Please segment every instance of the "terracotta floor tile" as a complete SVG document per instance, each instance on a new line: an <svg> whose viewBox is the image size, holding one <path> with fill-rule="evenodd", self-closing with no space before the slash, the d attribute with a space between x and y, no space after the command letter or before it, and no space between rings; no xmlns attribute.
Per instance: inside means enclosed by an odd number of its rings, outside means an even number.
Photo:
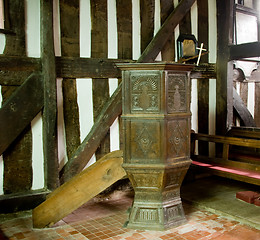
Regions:
<svg viewBox="0 0 260 240"><path fill-rule="evenodd" d="M32 221L31 216L9 220L0 224L0 229L8 238L8 240L12 239L41 240L66 240L73 239L82 240L86 239L93 240L142 240L146 239L153 240L206 240L210 239L219 240L229 239L241 240L260 239L260 232L259 230L242 225L235 221L220 217L219 215L195 208L187 203L183 204L187 219L187 223L181 226L165 231L145 231L128 229L123 227L128 218L127 210L130 206L133 200L128 197L123 197L120 199L111 199L105 202L101 202L96 203L92 201L78 209L54 226L48 229L32 229ZM0 240L1 240L1 232L0 230Z"/></svg>

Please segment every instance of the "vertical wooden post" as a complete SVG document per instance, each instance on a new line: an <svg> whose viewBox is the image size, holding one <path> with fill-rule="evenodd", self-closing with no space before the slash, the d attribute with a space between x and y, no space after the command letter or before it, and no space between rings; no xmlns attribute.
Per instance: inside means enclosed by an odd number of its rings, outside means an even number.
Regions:
<svg viewBox="0 0 260 240"><path fill-rule="evenodd" d="M175 45L174 30L172 30L172 35L168 39L161 51L162 59L162 61L174 61L175 59ZM161 11L161 25L162 25L173 10L174 8L173 2L171 1L166 0L162 0L160 1Z"/></svg>
<svg viewBox="0 0 260 240"><path fill-rule="evenodd" d="M54 52L53 29L53 0L41 0L40 4L41 18L41 51L42 69L44 84L44 98L43 121L43 143L46 185L48 189L53 190L59 186L58 164L57 151L57 107L56 84L56 79L55 56Z"/></svg>
<svg viewBox="0 0 260 240"><path fill-rule="evenodd" d="M229 152L229 144L225 143L224 145L223 143L223 149L222 156L223 160L228 160Z"/></svg>
<svg viewBox="0 0 260 240"><path fill-rule="evenodd" d="M141 52L143 52L146 48L153 38L154 32L154 19L155 5L154 0L140 0L140 8L141 28Z"/></svg>
<svg viewBox="0 0 260 240"><path fill-rule="evenodd" d="M179 26L180 30L180 34L190 34L191 32L191 18L190 9L185 15L181 21L180 20ZM179 5L180 3L183 0L179 0Z"/></svg>
<svg viewBox="0 0 260 240"><path fill-rule="evenodd" d="M117 19L118 39L118 58L121 59L132 59L132 0L118 0L116 1L117 11Z"/></svg>
<svg viewBox="0 0 260 240"><path fill-rule="evenodd" d="M91 19L92 23L91 40L91 57L96 58L107 58L108 49L107 24L107 1L100 0L91 1ZM97 121L98 117L102 110L105 104L109 99L109 88L108 79L104 78L98 78L92 80L93 95L94 121ZM96 152L96 159L99 159L106 154L110 152L110 132L108 131L107 135L101 143L100 147Z"/></svg>
<svg viewBox="0 0 260 240"><path fill-rule="evenodd" d="M66 138L66 142L67 154L69 160L80 144L80 136L79 115L79 111L77 99L76 79L70 79L64 78L62 83L63 95L63 107L65 128ZM62 56L71 57L79 57L79 0L60 0L61 37L61 52Z"/></svg>
<svg viewBox="0 0 260 240"><path fill-rule="evenodd" d="M216 135L224 135L228 128L232 126L233 118L233 83L232 85L233 77L233 65L232 61L229 61L229 52L228 45L232 44L233 36L233 14L234 0L217 0L217 33L218 31L217 40L217 73L216 86L217 90L216 95L217 96L216 103Z"/></svg>
<svg viewBox="0 0 260 240"><path fill-rule="evenodd" d="M198 132L201 133L208 134L209 128L209 117L208 119L209 113L209 79L199 79L197 80L198 102ZM199 44L203 43L206 49L208 48L208 0L197 0L198 12L198 38ZM198 141L199 143L198 142L199 153L207 156L209 151L209 147L208 142L202 141ZM204 55L206 56L202 56L200 62L203 63L207 63L208 61L208 55Z"/></svg>
<svg viewBox="0 0 260 240"><path fill-rule="evenodd" d="M4 182L3 186L5 194L16 193L30 190L32 185L32 137L31 128L27 127L23 132L11 145L3 154L4 162ZM9 1L5 0L4 2L5 22L5 28L11 29L16 35L6 35L6 43L4 53L4 55L15 56L23 56L26 54L25 47L25 28L24 1L16 0ZM6 101L13 93L19 86L11 86L7 82L7 86L2 86L3 101Z"/></svg>
<svg viewBox="0 0 260 240"><path fill-rule="evenodd" d="M254 117L255 123L257 127L260 127L260 82L255 82L255 100ZM255 2L254 0L254 8L257 9L258 13L260 10L260 2L256 0ZM258 41L260 41L260 17L258 17ZM260 69L259 67L257 71L260 71ZM259 78L258 80L260 80Z"/></svg>
<svg viewBox="0 0 260 240"><path fill-rule="evenodd" d="M255 82L255 101L254 116L255 114L254 120L257 127L260 127L260 82Z"/></svg>
<svg viewBox="0 0 260 240"><path fill-rule="evenodd" d="M118 39L118 58L121 59L132 59L132 0L116 0L117 18ZM122 138L122 134L123 130L122 129L121 118L119 122L120 134L120 149L122 149L123 145ZM121 82L121 79L119 79L119 82Z"/></svg>

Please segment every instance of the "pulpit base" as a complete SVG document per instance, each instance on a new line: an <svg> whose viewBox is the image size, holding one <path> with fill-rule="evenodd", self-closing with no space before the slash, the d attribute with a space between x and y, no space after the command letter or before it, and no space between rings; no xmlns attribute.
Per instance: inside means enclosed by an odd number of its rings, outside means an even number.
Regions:
<svg viewBox="0 0 260 240"><path fill-rule="evenodd" d="M131 229L142 230L146 230L163 231L183 224L187 222L183 209L182 204L179 198L177 201L165 204L152 204L138 203L134 203L129 217L129 221L126 227Z"/></svg>
<svg viewBox="0 0 260 240"><path fill-rule="evenodd" d="M166 167L163 163L156 166L148 165L143 165L123 164L134 189L135 193L134 201L129 216L129 220L127 224L127 228L142 230L165 230L182 224L186 222L186 220L180 196L180 186L191 162L189 159Z"/></svg>

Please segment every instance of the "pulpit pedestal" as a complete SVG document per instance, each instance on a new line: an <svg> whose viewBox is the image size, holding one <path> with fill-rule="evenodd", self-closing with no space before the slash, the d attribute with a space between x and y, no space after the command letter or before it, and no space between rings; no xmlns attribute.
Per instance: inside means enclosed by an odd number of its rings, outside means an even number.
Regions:
<svg viewBox="0 0 260 240"><path fill-rule="evenodd" d="M180 196L180 187L186 173L191 163L190 156L190 82L190 72L194 65L177 64L171 63L159 62L157 63L144 63L116 64L122 70L123 86L122 90L123 102L123 112L122 117L123 127L124 159L123 167L126 171L135 191L135 195L133 205L129 217L128 228L147 230L164 230L184 223L186 220Z"/></svg>

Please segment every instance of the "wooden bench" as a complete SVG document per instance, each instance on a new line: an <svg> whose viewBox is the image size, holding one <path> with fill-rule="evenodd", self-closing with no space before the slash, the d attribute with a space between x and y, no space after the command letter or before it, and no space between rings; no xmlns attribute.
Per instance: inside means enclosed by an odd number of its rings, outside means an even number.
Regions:
<svg viewBox="0 0 260 240"><path fill-rule="evenodd" d="M242 146L231 146L230 151L230 158L231 158L238 161L246 162L259 164L260 148L250 148ZM260 128L250 127L233 127L227 132L227 136L233 137L237 137L249 139L253 139L260 140Z"/></svg>
<svg viewBox="0 0 260 240"><path fill-rule="evenodd" d="M259 152L260 146L260 141L259 139L225 136L207 135L205 134L191 133L191 150L192 168L206 169L206 171L216 175L233 179L253 184L260 186L260 156ZM223 146L221 152L215 155L219 157L211 157L198 154L195 154L195 145L197 140L217 143ZM248 157L246 157L247 161L242 161L237 158L233 158L230 150L233 146L246 148L251 150L253 159ZM235 148L231 150L234 153ZM251 159L250 162L248 159Z"/></svg>

